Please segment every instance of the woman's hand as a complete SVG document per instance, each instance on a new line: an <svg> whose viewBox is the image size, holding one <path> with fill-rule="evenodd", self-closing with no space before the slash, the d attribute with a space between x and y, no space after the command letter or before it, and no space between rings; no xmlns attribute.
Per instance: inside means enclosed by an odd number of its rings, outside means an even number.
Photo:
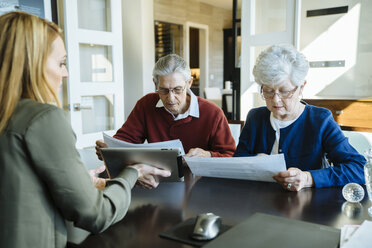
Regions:
<svg viewBox="0 0 372 248"><path fill-rule="evenodd" d="M194 148L190 149L188 153L184 156L189 157L211 157L211 153L208 151L206 151L200 148Z"/></svg>
<svg viewBox="0 0 372 248"><path fill-rule="evenodd" d="M102 161L103 159L101 155L100 148L107 148L107 144L104 143L103 140L98 140L97 139L95 148L96 150L96 154L98 158L98 159Z"/></svg>
<svg viewBox="0 0 372 248"><path fill-rule="evenodd" d="M277 182L281 184L284 189L291 191L299 191L303 188L310 187L314 186L314 182L312 176L310 172L305 172L297 168L292 167L287 170L279 173L273 177Z"/></svg>
<svg viewBox="0 0 372 248"><path fill-rule="evenodd" d="M100 190L103 190L105 188L106 184L106 179L97 177L97 175L104 171L105 169L105 165L103 165L96 168L95 169L89 170L89 174L95 187Z"/></svg>
<svg viewBox="0 0 372 248"><path fill-rule="evenodd" d="M144 164L134 164L136 165L132 165L128 166L128 167L136 169L138 172L138 176L137 183L143 187L150 189L152 188L156 188L159 184L158 177L169 177L171 174L171 172L167 170L157 168L157 167L152 166Z"/></svg>

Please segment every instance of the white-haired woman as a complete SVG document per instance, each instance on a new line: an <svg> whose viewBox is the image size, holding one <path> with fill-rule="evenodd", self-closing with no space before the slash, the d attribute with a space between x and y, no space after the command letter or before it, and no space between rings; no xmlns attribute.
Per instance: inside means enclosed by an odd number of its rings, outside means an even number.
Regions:
<svg viewBox="0 0 372 248"><path fill-rule="evenodd" d="M253 70L254 79L261 87L261 94L266 102L266 107L255 108L248 113L245 126L242 131L237 149L234 156L253 156L265 154L284 154L287 167L286 171L279 173L273 178L286 189L292 191L298 191L306 187L318 187L341 186L351 182L364 183L363 167L366 160L349 144L348 140L343 134L339 126L334 120L329 110L309 105L301 101L302 93L306 84L305 78L309 68L309 64L304 55L289 45L273 45L259 55ZM328 161L332 162L331 166Z"/></svg>

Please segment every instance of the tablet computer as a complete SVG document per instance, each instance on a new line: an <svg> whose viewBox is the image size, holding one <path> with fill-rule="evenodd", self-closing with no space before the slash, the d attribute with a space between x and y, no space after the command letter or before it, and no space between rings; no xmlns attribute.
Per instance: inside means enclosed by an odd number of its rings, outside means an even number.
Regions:
<svg viewBox="0 0 372 248"><path fill-rule="evenodd" d="M158 181L165 182L174 182L183 181L183 168L182 157L181 152L179 148L101 148L100 150L108 173L110 178L116 177L125 166L129 165L142 163L171 171L171 177L160 177Z"/></svg>

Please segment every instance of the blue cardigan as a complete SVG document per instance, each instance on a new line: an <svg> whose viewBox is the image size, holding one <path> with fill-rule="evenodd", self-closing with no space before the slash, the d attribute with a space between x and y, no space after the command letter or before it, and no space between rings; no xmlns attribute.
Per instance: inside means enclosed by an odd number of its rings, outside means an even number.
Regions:
<svg viewBox="0 0 372 248"><path fill-rule="evenodd" d="M287 168L292 167L296 167L304 171L309 171L312 175L316 187L342 186L350 182L364 184L364 176L363 167L366 161L349 143L347 138L343 134L339 126L334 120L331 113L328 109L306 105L304 111L297 120L287 127L280 130L279 153L284 153ZM239 139L239 143L235 152L234 156L254 156L260 153L270 154L275 140L275 132L270 123L270 112L266 107L254 108L248 113L245 125ZM326 157L334 165L326 167L324 162Z"/></svg>

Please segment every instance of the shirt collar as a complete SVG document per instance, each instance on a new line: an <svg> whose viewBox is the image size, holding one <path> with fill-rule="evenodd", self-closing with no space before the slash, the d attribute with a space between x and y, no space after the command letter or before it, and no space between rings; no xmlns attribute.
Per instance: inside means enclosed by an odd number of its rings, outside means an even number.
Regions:
<svg viewBox="0 0 372 248"><path fill-rule="evenodd" d="M160 98L156 105L157 109L158 108L164 107L169 113L171 113L174 118L174 120L178 120L183 119L189 116L189 115L194 117L199 118L199 107L197 98L193 92L189 89L187 89L187 94L190 95L190 105L188 109L185 113L181 114L180 114L176 117L168 110L165 108L163 103Z"/></svg>

